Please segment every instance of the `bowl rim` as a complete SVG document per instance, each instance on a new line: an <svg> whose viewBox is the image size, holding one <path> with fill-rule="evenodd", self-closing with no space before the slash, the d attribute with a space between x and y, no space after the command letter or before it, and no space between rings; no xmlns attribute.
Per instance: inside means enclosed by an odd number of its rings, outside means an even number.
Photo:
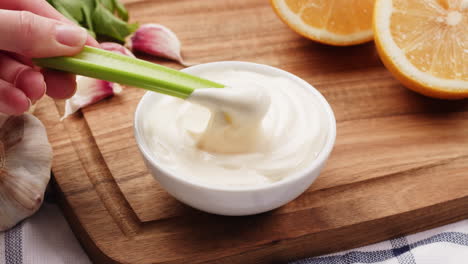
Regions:
<svg viewBox="0 0 468 264"><path fill-rule="evenodd" d="M322 149L316 158L308 165L302 169L293 173L278 181L264 185L254 186L228 186L224 186L208 185L189 178L177 176L175 173L161 166L151 153L143 137L142 130L139 125L142 114L141 113L143 107L154 92L147 91L140 100L135 110L133 123L135 140L140 151L146 160L153 166L179 183L184 184L188 184L195 188L212 191L233 192L248 192L279 188L285 185L291 184L307 176L313 171L325 164L334 146L336 135L336 120L332 109L325 97L314 87L304 80L293 74L281 69L268 65L243 61L219 61L200 64L185 68L181 71L200 70L206 68L225 66L254 69L260 72L268 72L277 75L284 76L294 81L314 94L324 109L328 120L328 133L326 141Z"/></svg>

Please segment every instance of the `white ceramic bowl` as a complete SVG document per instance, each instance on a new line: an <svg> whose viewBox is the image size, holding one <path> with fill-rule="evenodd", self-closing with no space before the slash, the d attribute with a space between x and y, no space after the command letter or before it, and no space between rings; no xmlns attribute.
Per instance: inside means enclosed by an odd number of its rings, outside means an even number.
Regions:
<svg viewBox="0 0 468 264"><path fill-rule="evenodd" d="M223 215L250 215L265 212L279 207L293 200L305 191L318 176L332 150L336 135L336 123L333 112L325 98L313 87L305 81L290 73L270 66L246 62L226 61L198 65L187 68L181 71L196 75L200 72L210 69L227 67L242 70L252 70L260 73L275 74L292 80L315 95L325 111L328 122L328 135L323 148L316 159L302 171L292 174L281 180L264 186L244 187L236 189L204 185L194 180L179 176L166 169L164 165L155 159L147 144L142 127L143 114L148 112L148 108L154 100L158 100L161 95L151 92L147 92L140 101L135 113L134 130L136 141L149 171L165 190L177 199L186 204L203 211Z"/></svg>

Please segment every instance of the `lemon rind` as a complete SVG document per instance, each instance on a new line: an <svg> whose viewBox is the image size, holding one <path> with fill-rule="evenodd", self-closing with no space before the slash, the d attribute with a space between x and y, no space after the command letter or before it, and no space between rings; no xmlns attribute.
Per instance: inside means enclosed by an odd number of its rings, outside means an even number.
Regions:
<svg viewBox="0 0 468 264"><path fill-rule="evenodd" d="M373 32L372 29L357 32L350 34L338 34L330 32L325 29L321 29L313 27L303 22L301 18L291 10L287 5L284 0L273 0L275 4L278 11L288 18L288 20L284 19L282 20L300 33L300 34L315 40L329 44L343 45L350 44L357 44L366 42L372 40L373 36Z"/></svg>
<svg viewBox="0 0 468 264"><path fill-rule="evenodd" d="M393 39L390 30L390 19L393 12L393 0L380 0L376 2L374 12L374 22L376 42L381 46L381 50L385 53L388 61L392 63L397 70L407 78L416 82L425 87L429 87L439 89L449 90L453 92L468 92L468 81L460 80L446 79L434 76L425 72L421 71L411 63L401 49L397 45Z"/></svg>

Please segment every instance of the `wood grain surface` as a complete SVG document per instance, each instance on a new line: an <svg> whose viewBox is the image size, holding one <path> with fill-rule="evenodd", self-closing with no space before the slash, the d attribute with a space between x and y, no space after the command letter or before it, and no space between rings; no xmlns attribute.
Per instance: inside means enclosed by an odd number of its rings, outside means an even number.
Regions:
<svg viewBox="0 0 468 264"><path fill-rule="evenodd" d="M279 67L304 79L316 87L329 100L337 119L337 141L327 166L313 185L301 197L274 211L251 217L225 217L206 214L183 205L167 194L149 174L138 152L133 136L133 112L144 91L128 87L119 95L89 107L60 123L61 104L47 99L38 106L37 113L46 126L54 149L53 171L56 185L61 194L64 211L73 229L92 259L97 263L283 263L289 260L355 247L444 224L468 217L468 101L441 101L420 96L402 87L381 64L372 43L346 48L330 47L314 43L298 36L281 23L266 0L127 0L126 4L133 20L142 23L162 23L175 31L183 43L183 54L187 61L198 63L227 60L251 61ZM174 63L139 54L143 58L175 68L181 67Z"/></svg>

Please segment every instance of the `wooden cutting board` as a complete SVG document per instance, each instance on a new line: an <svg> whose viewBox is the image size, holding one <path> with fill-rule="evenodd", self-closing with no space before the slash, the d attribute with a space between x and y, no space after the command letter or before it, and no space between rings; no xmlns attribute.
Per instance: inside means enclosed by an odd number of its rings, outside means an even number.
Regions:
<svg viewBox="0 0 468 264"><path fill-rule="evenodd" d="M126 0L132 19L141 23L156 22L164 24L173 29L182 41L185 58L190 62L206 62L226 60L250 61L279 67L308 81L323 93L334 109L337 120L337 139L335 148L324 171L306 193L287 205L271 212L249 217L222 217L199 212L180 203L167 194L149 174L135 144L132 128L134 110L144 91L128 87L120 95L87 108L63 122L59 121L59 105L47 99L36 112L46 125L54 150L53 172L65 214L74 231L95 263L279 263L285 261L359 246L444 224L468 217L468 101L440 101L420 96L402 87L381 64L372 43L348 48L330 47L314 43L298 36L281 23L265 0L204 0L166 1ZM160 60L156 62L180 69L177 64Z"/></svg>

